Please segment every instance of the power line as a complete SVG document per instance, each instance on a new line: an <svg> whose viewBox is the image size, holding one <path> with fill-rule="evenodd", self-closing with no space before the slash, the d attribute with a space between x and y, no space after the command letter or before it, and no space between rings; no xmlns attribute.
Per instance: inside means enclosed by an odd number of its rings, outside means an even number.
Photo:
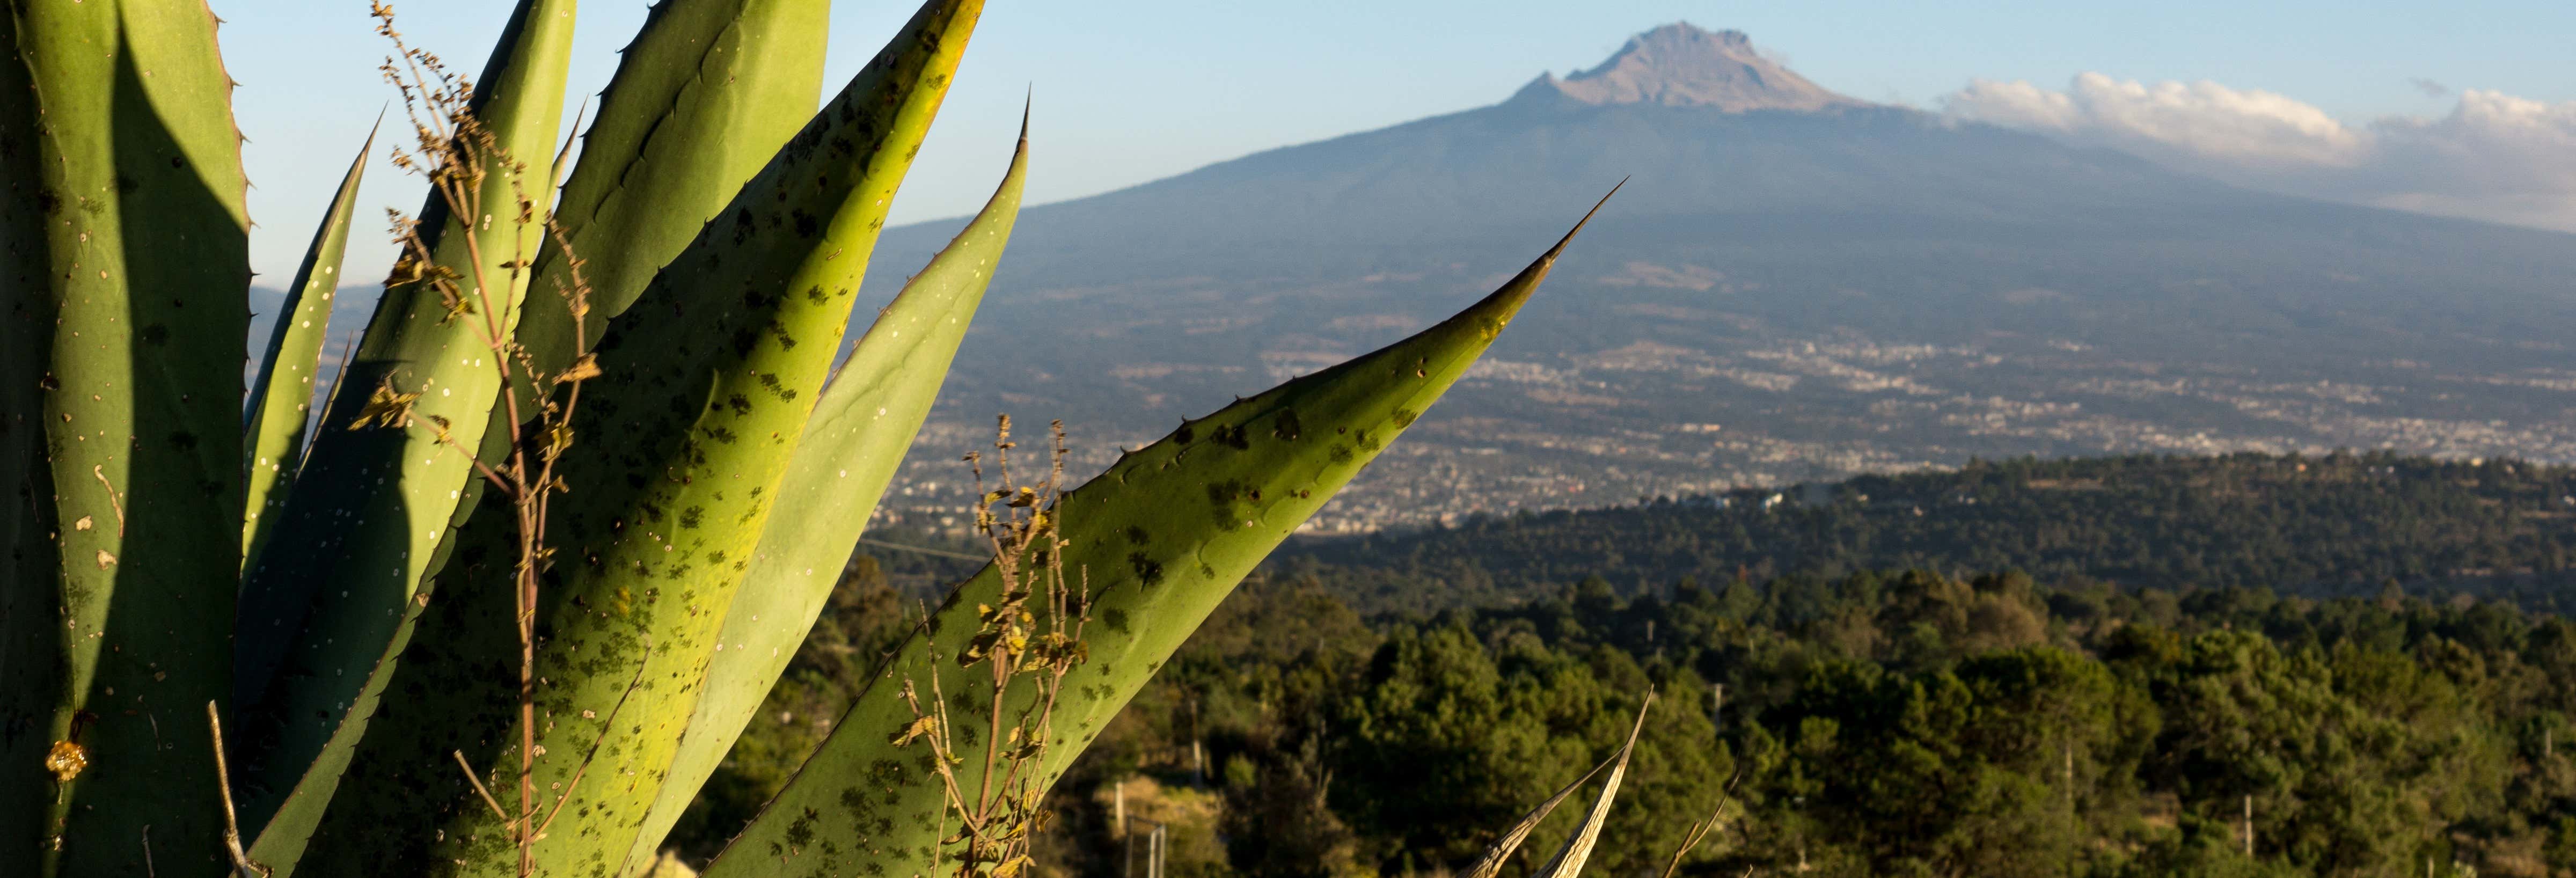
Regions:
<svg viewBox="0 0 2576 878"><path fill-rule="evenodd" d="M936 556L975 561L990 561L988 556L888 542L864 537L858 541L863 544L914 552Z"/></svg>

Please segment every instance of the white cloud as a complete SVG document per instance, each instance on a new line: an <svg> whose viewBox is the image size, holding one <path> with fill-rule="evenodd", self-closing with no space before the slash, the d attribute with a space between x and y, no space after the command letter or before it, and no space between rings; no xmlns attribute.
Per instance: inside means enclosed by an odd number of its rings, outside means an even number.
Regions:
<svg viewBox="0 0 2576 878"><path fill-rule="evenodd" d="M2211 81L2146 84L2085 72L2061 92L2026 83L1978 80L1940 100L1947 116L2040 132L2077 142L2109 146L2252 187L2343 201L2576 231L2576 101L2553 105L2491 91L2463 90L2452 113L2438 118L2391 117L2356 126L2339 121L2319 108L2276 93L2236 89Z"/></svg>

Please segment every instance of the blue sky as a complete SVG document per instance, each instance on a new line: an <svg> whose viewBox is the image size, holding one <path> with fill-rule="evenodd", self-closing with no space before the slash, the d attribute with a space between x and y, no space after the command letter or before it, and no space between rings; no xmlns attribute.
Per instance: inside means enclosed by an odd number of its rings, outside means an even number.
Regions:
<svg viewBox="0 0 2576 878"><path fill-rule="evenodd" d="M1808 0L1723 3L1500 0L1250 3L1161 0L993 0L930 145L895 206L897 222L969 213L989 191L1005 160L1024 92L1035 90L1032 200L1059 200L1150 180L1236 155L1495 102L1544 69L1561 74L1599 62L1634 33L1672 20L1747 31L1756 44L1822 85L1860 98L1937 110L1976 81L2031 83L2042 95L2065 92L2081 73L2141 84L2203 81L2292 98L2366 134L2369 123L2393 117L2431 120L2452 113L2465 88L2576 108L2576 66L2567 61L2576 3L2511 0L2484 2L1990 2L1950 4ZM252 184L253 262L269 284L285 282L336 179L391 91L373 76L386 47L371 31L365 0L210 0L221 18ZM396 5L407 37L474 71L512 3L500 0L443 0ZM614 69L615 55L643 18L643 0L585 2L573 76L576 93L595 93ZM828 89L836 88L911 11L909 2L835 2ZM2106 127L2060 114L2023 124L2138 149L2226 175L2254 173L2232 158L2189 151L2190 138ZM363 195L360 233L373 231L384 207L418 208L418 186L379 162ZM391 249L353 241L350 270L361 278L381 270ZM2439 201L2381 194L2349 197L2440 210ZM1977 109L1988 121L2030 120L2028 112Z"/></svg>

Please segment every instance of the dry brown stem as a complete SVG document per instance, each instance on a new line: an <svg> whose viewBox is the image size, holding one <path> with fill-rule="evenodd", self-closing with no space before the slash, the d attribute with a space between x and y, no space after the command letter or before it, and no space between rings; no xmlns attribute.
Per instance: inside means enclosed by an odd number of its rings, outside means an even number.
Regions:
<svg viewBox="0 0 2576 878"><path fill-rule="evenodd" d="M955 878L1015 878L1034 862L1028 853L1032 839L1043 827L1044 760L1052 717L1064 677L1087 657L1080 635L1088 619L1087 578L1078 573L1069 578L1062 565L1058 515L1066 445L1061 421L1053 423L1048 475L1033 484L1021 484L1012 472L1009 452L1015 448L1008 416L1000 417L991 459L999 486L987 490L984 452L966 454L979 494L975 524L988 543L1002 590L996 604L978 604L980 626L954 660L970 674L981 668L990 687L980 752L971 761L980 769L970 791L957 770L970 762L955 739L942 678L943 657L934 646L929 657L929 705L924 705L913 679L905 679L901 695L915 718L891 738L900 747L919 742L931 747L946 803L941 824L953 814L961 829L941 841L939 857L956 848ZM1013 713L1014 685L1026 686L1026 704Z"/></svg>
<svg viewBox="0 0 2576 878"><path fill-rule="evenodd" d="M377 31L395 46L379 72L398 90L415 134L412 150L396 146L392 159L396 166L424 177L451 224L430 232L457 235L463 274L440 262L420 220L388 212L400 253L387 287L412 286L437 293L449 322L461 318L492 356L510 451L503 461L486 461L448 433L451 423L433 417L436 443L466 456L479 476L512 505L517 554L513 568L515 633L519 649L517 802L515 811L504 809L468 765L468 777L513 833L520 876L534 874L533 846L572 793L569 784L540 821L536 790L536 624L540 573L551 556L544 539L551 495L568 489L554 468L573 441L571 422L579 401L581 382L600 373L587 355L556 374L542 374L530 353L509 332L513 296L535 264L524 229L542 228L541 241L552 241L567 271L554 292L567 298L576 339L584 337L590 290L566 234L524 184L529 166L510 155L498 136L474 118L472 83L448 71L437 56L404 43L388 4L374 3ZM486 254L482 237L454 219L501 215L511 224L510 253ZM504 175L512 203L507 211L485 211L486 185L495 171ZM388 420L409 427L408 400L388 385ZM591 761L586 757L570 781L576 786ZM517 385L522 379L532 391L524 401Z"/></svg>

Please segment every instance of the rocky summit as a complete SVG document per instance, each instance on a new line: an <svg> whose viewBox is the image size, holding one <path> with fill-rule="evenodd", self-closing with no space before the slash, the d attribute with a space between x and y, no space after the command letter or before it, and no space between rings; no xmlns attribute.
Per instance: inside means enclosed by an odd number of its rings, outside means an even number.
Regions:
<svg viewBox="0 0 2576 878"><path fill-rule="evenodd" d="M1598 66L1560 79L1546 72L1515 96L1516 101L1565 100L1594 105L1627 104L1710 107L1729 112L1768 110L1810 111L1868 105L1822 87L1760 53L1741 30L1708 31L1680 21L1632 37L1616 54Z"/></svg>

